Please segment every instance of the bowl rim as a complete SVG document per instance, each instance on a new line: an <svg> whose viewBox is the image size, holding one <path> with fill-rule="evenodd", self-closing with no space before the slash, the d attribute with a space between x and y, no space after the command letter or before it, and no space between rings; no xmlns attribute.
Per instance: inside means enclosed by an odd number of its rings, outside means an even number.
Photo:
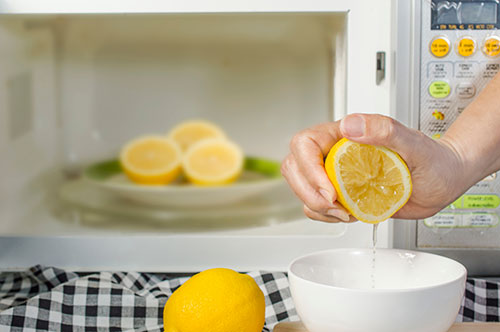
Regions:
<svg viewBox="0 0 500 332"><path fill-rule="evenodd" d="M300 260L313 256L330 252L337 252L346 251L350 252L355 251L367 251L374 250L371 248L337 248L333 249L330 249L318 251L302 255L296 258L289 264L287 269L288 277L292 276L314 286L320 286L339 291L370 293L408 293L434 289L452 284L462 279L466 280L467 276L467 270L463 264L453 259L440 255L424 252L411 250L390 248L377 248L377 250L398 252L403 253L408 253L427 256L437 256L443 259L448 260L456 264L461 271L459 276L443 283L435 285L415 287L413 288L395 289L383 288L367 288L363 289L334 286L312 281L299 276L295 273L292 272L292 266Z"/></svg>

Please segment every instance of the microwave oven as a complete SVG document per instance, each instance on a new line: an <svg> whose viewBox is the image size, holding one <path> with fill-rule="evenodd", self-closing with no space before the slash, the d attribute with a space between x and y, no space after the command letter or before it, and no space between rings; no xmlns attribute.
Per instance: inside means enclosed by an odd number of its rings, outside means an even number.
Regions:
<svg viewBox="0 0 500 332"><path fill-rule="evenodd" d="M0 184L0 269L15 269L40 264L79 270L120 270L192 272L212 267L227 267L242 271L255 270L284 270L294 257L314 251L339 247L370 247L372 227L365 224L328 224L306 220L299 200L293 196L284 181L259 195L241 201L214 206L172 205L165 206L133 201L101 187L85 178L89 167L117 157L121 147L128 141L145 134L163 134L180 122L192 119L203 119L218 124L246 155L279 162L286 156L291 137L303 128L359 111L391 115L391 99L393 95L391 22L393 18L392 2L363 0L295 1L114 1L64 1L0 0ZM390 246L390 228L388 222L379 229L379 246Z"/></svg>
<svg viewBox="0 0 500 332"><path fill-rule="evenodd" d="M178 123L193 118L210 120L220 126L250 156L279 161L286 155L291 137L298 131L316 123L335 120L354 112L385 114L430 135L440 135L473 97L462 99L460 91L467 93L467 83L475 84L474 96L488 82L483 69L498 64L497 58L481 51L485 38L499 36L496 28L476 17L473 29L460 30L460 24L439 22L452 16L460 1L403 0L221 1L210 1L69 1L0 0L0 225L0 269L15 269L37 264L53 265L76 270L123 270L191 272L217 266L241 270L284 270L293 258L314 251L339 247L367 247L372 245L372 226L363 223L329 224L306 220L300 203L282 182L264 193L233 203L210 206L152 205L123 198L86 179L89 167L117 157L119 149L132 138L151 133L162 134ZM378 245L382 247L401 247L428 250L455 257L467 265L471 274L500 273L484 266L493 264L471 264L479 255L497 260L500 240L495 209L467 208L462 204L450 215L447 209L434 219L419 221L386 221L379 226ZM457 54L456 44L465 36L474 41L477 50L467 57ZM441 39L449 42L450 52L441 58L429 53L435 44L441 48ZM478 7L491 12L490 1L466 1L471 16ZM452 92L440 99L429 95L431 84L438 91L448 84ZM495 195L495 178L487 192L479 190L467 195ZM473 66L467 77L456 77L459 66ZM442 24L456 25L457 29L436 29L431 19ZM451 7L440 16L435 13L437 6ZM437 109L447 120L439 120L432 115ZM454 224L443 224L439 218L457 220Z"/></svg>

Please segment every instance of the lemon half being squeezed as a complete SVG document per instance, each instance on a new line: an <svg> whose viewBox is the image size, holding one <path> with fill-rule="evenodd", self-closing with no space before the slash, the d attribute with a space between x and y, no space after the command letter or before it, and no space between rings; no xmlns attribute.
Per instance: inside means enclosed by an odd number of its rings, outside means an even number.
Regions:
<svg viewBox="0 0 500 332"><path fill-rule="evenodd" d="M406 164L398 154L387 148L356 143L343 138L332 147L325 161L325 169L337 192L337 200L358 220L369 223L378 223L389 218L401 208L409 200L412 190L412 185L410 172Z"/></svg>

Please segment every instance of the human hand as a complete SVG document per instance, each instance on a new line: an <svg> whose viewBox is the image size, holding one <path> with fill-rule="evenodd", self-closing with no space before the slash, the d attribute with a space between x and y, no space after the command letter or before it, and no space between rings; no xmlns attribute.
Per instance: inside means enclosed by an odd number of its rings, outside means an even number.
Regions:
<svg viewBox="0 0 500 332"><path fill-rule="evenodd" d="M337 195L324 169L324 159L333 145L343 137L359 143L384 146L398 153L407 164L412 177L413 191L409 201L392 217L403 219L419 219L433 215L448 205L468 188L463 178L463 162L461 156L447 139L434 140L415 130L409 128L386 116L370 114L352 114L340 121L322 124L302 131L295 135L290 144L291 152L282 163L281 172L294 192L304 203L304 213L311 219L329 222L351 222L356 220L336 201Z"/></svg>

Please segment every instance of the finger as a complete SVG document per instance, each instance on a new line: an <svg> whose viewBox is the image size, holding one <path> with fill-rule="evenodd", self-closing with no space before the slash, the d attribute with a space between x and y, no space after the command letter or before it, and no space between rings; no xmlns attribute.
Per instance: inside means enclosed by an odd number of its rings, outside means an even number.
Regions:
<svg viewBox="0 0 500 332"><path fill-rule="evenodd" d="M307 206L305 204L303 209L305 214L305 215L309 218L314 220L327 222L334 223L344 222L349 223L357 221L356 217L351 216L347 219L340 218L332 215L325 215L312 210Z"/></svg>
<svg viewBox="0 0 500 332"><path fill-rule="evenodd" d="M293 155L289 155L282 164L282 173L292 189L299 199L313 211L324 214L334 213L333 215L346 221L350 219L348 213L338 202L330 202L317 191L312 188L308 182L303 176L298 168Z"/></svg>
<svg viewBox="0 0 500 332"><path fill-rule="evenodd" d="M389 117L376 114L352 114L345 117L340 123L340 130L343 136L355 142L374 145L384 146L397 152L408 162L411 159L416 158L416 154L418 155L419 151L418 147L420 142L425 138L423 134L418 131L412 129L405 126L399 122Z"/></svg>
<svg viewBox="0 0 500 332"><path fill-rule="evenodd" d="M336 121L334 122L328 122L319 124L302 131L297 135L306 134L310 134L315 141L321 149L322 154L326 155L334 144L343 137L340 128L340 121Z"/></svg>
<svg viewBox="0 0 500 332"><path fill-rule="evenodd" d="M337 196L334 188L328 177L324 168L324 158L331 148L341 137L339 126L339 122L333 122L320 125L301 132L295 136L292 140L290 147L293 155L300 171L304 176L305 179L315 191L319 192L323 196L330 202L334 202Z"/></svg>

